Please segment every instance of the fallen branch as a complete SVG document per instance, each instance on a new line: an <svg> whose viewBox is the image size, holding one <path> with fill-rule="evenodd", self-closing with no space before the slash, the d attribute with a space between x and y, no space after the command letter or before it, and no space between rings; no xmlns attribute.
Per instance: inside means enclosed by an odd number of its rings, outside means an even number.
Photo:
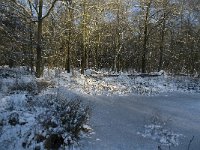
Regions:
<svg viewBox="0 0 200 150"><path fill-rule="evenodd" d="M191 140L189 142L188 146L188 150L190 149L191 144L194 139L194 135Z"/></svg>

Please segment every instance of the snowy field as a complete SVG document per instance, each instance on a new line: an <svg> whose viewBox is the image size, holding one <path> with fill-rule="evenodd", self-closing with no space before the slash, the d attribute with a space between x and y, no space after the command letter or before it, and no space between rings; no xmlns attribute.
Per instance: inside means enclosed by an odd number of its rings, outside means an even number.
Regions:
<svg viewBox="0 0 200 150"><path fill-rule="evenodd" d="M62 136L56 138L60 141L55 142L62 145L61 149L108 150L127 150L136 149L148 150L155 149L160 146L162 148L180 149L179 146L183 144L185 148L189 139L195 135L194 144L194 150L200 149L200 145L198 145L200 132L200 120L199 116L200 100L200 80L197 78L182 76L173 77L168 75L164 72L153 73L146 77L141 77L136 73L132 74L128 73L119 73L97 72L93 70L86 70L85 75L81 75L78 71L74 70L70 74L58 69L50 70L46 69L42 78L37 79L22 67L20 68L10 69L6 67L0 67L0 125L0 150L43 149L48 146L46 141L53 132ZM60 114L68 114L75 104L78 109L74 119L70 121L69 125L64 124ZM77 138L72 133L68 131L69 126L72 127L79 123L81 117L85 117L80 128L80 133ZM90 104L92 108L92 114L89 118L89 111L86 105ZM93 129L88 126L88 119L91 119L90 124ZM186 123L191 118L190 126ZM183 93L187 93L186 98L183 97ZM178 95L183 98L183 104L179 97ZM83 140L77 141L75 141L79 138ZM80 102L79 100L83 101L84 105ZM181 142L182 138L185 143Z"/></svg>

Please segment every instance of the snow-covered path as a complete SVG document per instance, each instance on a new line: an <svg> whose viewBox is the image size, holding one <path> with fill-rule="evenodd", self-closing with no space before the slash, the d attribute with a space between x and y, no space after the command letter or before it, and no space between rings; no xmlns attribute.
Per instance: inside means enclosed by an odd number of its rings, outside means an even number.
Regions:
<svg viewBox="0 0 200 150"><path fill-rule="evenodd" d="M138 134L138 132L144 132L144 125L150 124L153 116L159 116L160 120L163 120L167 122L165 128L184 135L184 137L180 138L180 142L179 146L175 147L171 147L171 150L187 150L188 144L193 135L194 139L191 144L190 150L200 150L200 95L196 94L188 94L178 93L164 94L150 97L144 96L137 96L115 97L98 96L94 97L86 97L93 106L93 111L91 119L91 123L93 127L95 134L91 135L91 137L81 142L83 150L157 150L158 143L150 138L145 138ZM162 149L170 149L167 147L162 147Z"/></svg>

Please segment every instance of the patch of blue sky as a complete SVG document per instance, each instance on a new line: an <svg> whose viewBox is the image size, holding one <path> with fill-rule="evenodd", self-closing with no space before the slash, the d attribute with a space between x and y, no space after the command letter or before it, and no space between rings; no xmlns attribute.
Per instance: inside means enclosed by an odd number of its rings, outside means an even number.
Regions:
<svg viewBox="0 0 200 150"><path fill-rule="evenodd" d="M105 12L104 16L104 20L107 22L111 22L116 19L116 14L113 13L109 11Z"/></svg>

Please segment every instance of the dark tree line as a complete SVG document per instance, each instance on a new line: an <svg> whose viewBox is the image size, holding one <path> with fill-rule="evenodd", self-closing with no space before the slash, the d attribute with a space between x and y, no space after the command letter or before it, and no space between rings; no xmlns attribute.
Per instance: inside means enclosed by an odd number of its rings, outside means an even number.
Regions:
<svg viewBox="0 0 200 150"><path fill-rule="evenodd" d="M6 1L1 0L0 11L0 40L1 45L0 46L0 65L4 65L7 64L11 67L15 65L29 65L30 61L28 60L31 54L29 50L30 42L29 34L30 30L32 30L29 25L30 21L28 19L28 15L25 11L25 10L15 3L11 1Z"/></svg>
<svg viewBox="0 0 200 150"><path fill-rule="evenodd" d="M169 0L106 0L100 0L96 1L92 0L76 0L72 1L60 0L1 0L0 9L0 32L1 36L0 43L0 60L1 65L8 65L11 67L15 65L23 65L30 66L33 71L35 67L37 77L41 76L43 71L44 67L54 67L65 68L69 73L71 68L80 68L82 74L86 68L92 68L97 70L102 68L111 69L115 71L135 70L143 73L148 72L164 70L173 73L186 73L191 74L200 73L200 2L197 0L186 1L186 0L175 1Z"/></svg>

